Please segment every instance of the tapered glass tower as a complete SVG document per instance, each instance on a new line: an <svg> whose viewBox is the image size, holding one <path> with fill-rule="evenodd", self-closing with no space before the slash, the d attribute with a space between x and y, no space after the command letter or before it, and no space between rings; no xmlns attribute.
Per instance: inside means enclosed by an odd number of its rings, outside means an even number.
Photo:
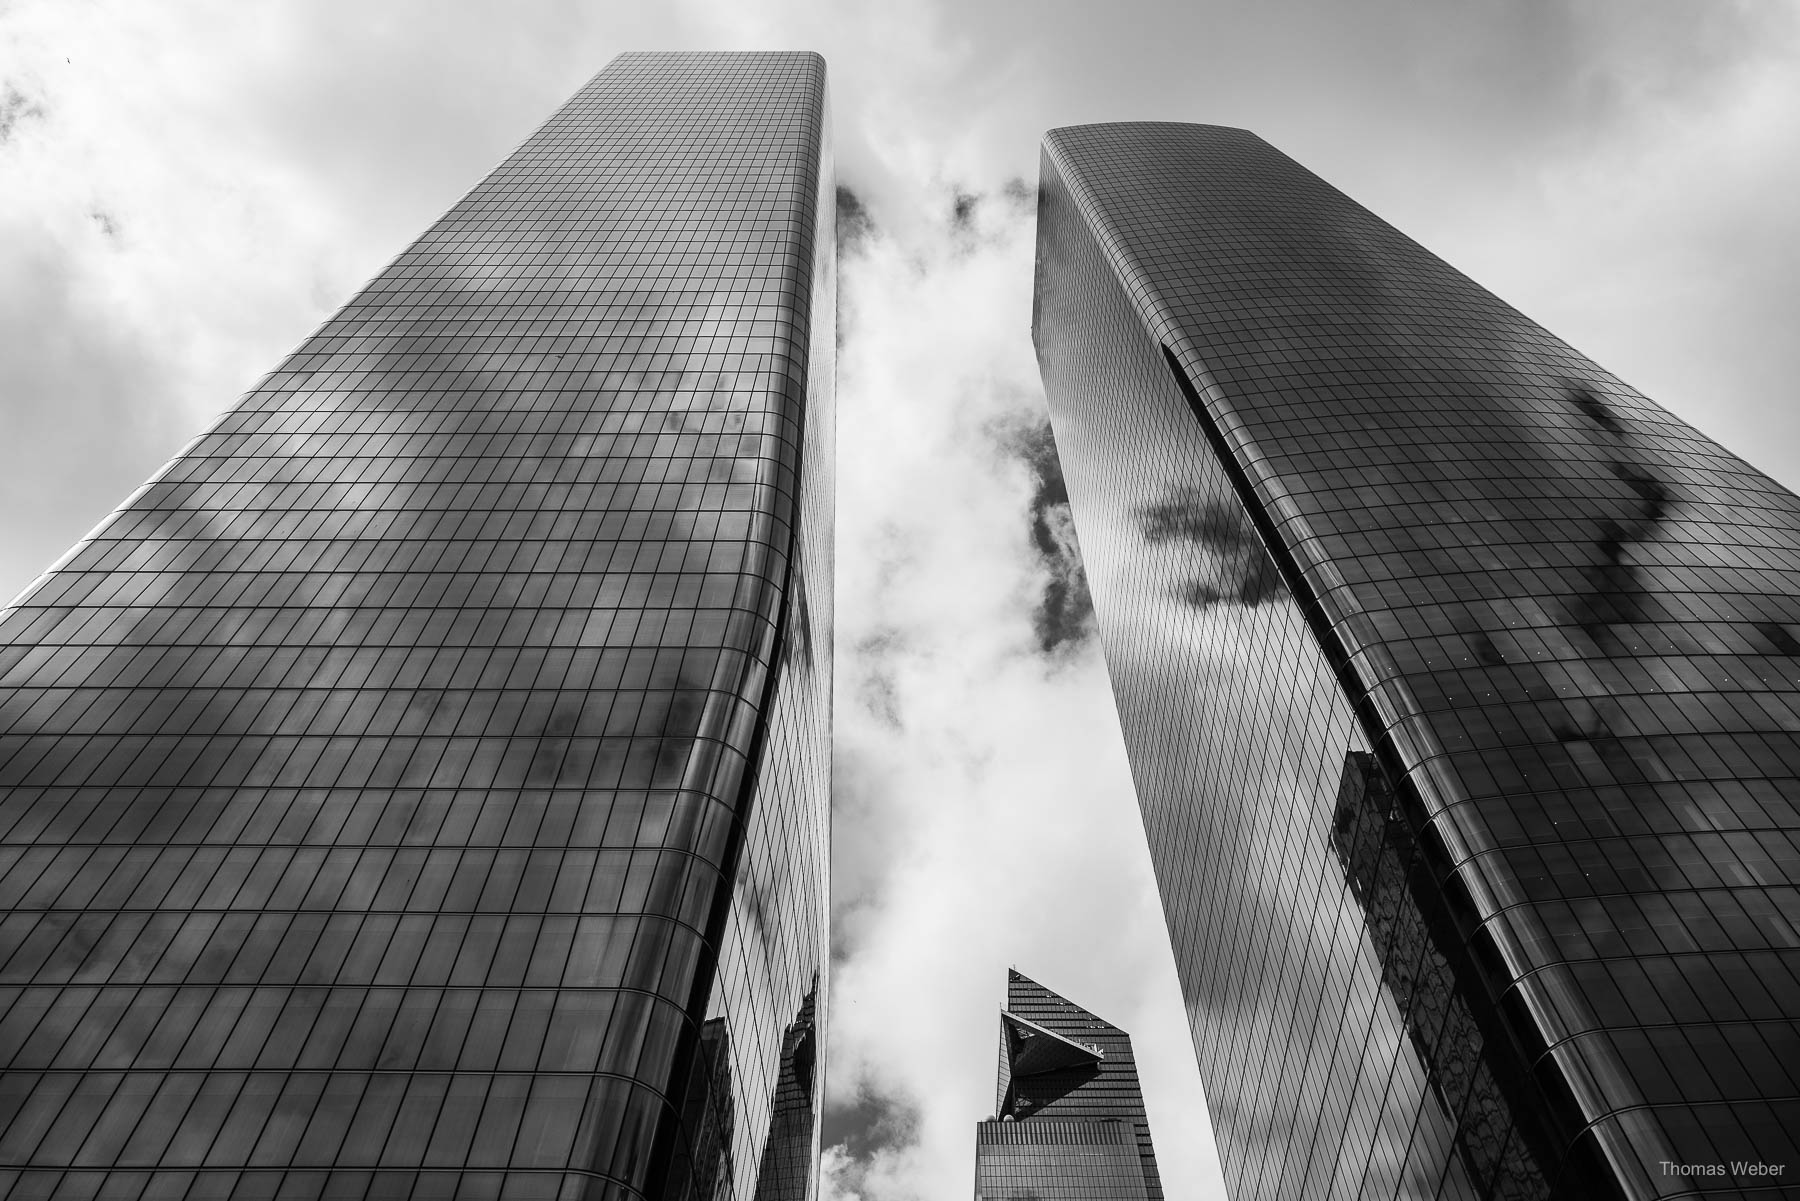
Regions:
<svg viewBox="0 0 1800 1201"><path fill-rule="evenodd" d="M812 1196L819 1076L807 1055L824 1008L832 572L833 194L823 60L813 54L630 54L613 62L286 360L0 615L0 1192L10 1197L574 1198ZM779 1160L780 1188L763 1192L758 1168Z"/></svg>
<svg viewBox="0 0 1800 1201"><path fill-rule="evenodd" d="M1800 499L1691 429L1248 132L1215 127L1130 123L1055 130L1044 140L1034 336L1230 1194L1250 1198L1791 1196L1800 1161Z"/></svg>
<svg viewBox="0 0 1800 1201"><path fill-rule="evenodd" d="M1009 972L1006 1007L1001 1012L996 1116L976 1125L975 1201L1161 1201L1163 1193L1129 1034L1014 970Z"/></svg>

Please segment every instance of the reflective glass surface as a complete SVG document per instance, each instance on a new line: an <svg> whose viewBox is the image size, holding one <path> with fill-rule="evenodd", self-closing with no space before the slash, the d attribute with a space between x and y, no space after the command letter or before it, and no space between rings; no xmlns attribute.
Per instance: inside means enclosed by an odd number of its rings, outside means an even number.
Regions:
<svg viewBox="0 0 1800 1201"><path fill-rule="evenodd" d="M995 1117L977 1125L975 1201L1050 1201L1054 1198L1161 1201L1163 1194L1130 1035L1013 969L1008 977L1007 1003L1001 1017Z"/></svg>
<svg viewBox="0 0 1800 1201"><path fill-rule="evenodd" d="M814 54L628 54L611 64L280 365L0 616L0 1195L12 1197L749 1197L777 1130L785 1164L778 1197L812 1196L819 1073L792 1067L824 1008L830 690L834 257L824 62Z"/></svg>
<svg viewBox="0 0 1800 1201"><path fill-rule="evenodd" d="M1250 133L1215 127L1133 123L1054 130L1045 140L1034 335L1229 1187L1234 1198L1781 1195L1800 1163L1800 500L1613 377Z"/></svg>
<svg viewBox="0 0 1800 1201"><path fill-rule="evenodd" d="M1046 1118L1027 1123L988 1121L977 1124L976 1201L1143 1201L1148 1195L1129 1124L1118 1120L1067 1120Z"/></svg>

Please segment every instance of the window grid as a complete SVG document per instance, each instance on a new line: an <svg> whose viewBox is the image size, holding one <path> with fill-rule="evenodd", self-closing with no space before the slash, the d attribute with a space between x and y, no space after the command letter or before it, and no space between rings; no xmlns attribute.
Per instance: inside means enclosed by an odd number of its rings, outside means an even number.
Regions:
<svg viewBox="0 0 1800 1201"><path fill-rule="evenodd" d="M815 1076L790 1062L822 1011L829 740L833 286L831 169L823 61L811 54L642 54L617 59L0 618L0 1191L11 1197L603 1197L809 1194L817 1153ZM776 1191L757 1191L758 1166L775 1143L792 1165Z"/></svg>
<svg viewBox="0 0 1800 1201"><path fill-rule="evenodd" d="M1764 1176L1676 1177L1658 1164L1800 1163L1800 639L1800 500L1574 351L1251 134L1217 127L1133 123L1054 130L1045 140L1034 334L1230 1190L1234 1197L1736 1195L1780 1183Z"/></svg>

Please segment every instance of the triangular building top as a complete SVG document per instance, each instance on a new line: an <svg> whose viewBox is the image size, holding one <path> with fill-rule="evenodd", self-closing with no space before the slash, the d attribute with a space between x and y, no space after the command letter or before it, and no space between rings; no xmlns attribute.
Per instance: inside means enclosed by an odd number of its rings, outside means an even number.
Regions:
<svg viewBox="0 0 1800 1201"><path fill-rule="evenodd" d="M1104 1054L1097 1048L1078 1042L1003 1009L1001 1015L1006 1034L1012 1077L1032 1076L1085 1064L1098 1064Z"/></svg>

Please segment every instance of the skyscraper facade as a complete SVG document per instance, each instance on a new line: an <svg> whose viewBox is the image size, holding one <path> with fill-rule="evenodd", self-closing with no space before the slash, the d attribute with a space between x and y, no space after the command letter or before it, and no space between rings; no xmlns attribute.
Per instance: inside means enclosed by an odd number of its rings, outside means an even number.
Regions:
<svg viewBox="0 0 1800 1201"><path fill-rule="evenodd" d="M1800 499L1637 393L1250 133L1214 126L1127 124L1055 129L1044 139L1034 337L1229 1190L1234 1199L1784 1196L1800 1183Z"/></svg>
<svg viewBox="0 0 1800 1201"><path fill-rule="evenodd" d="M1007 1002L1001 1013L996 1116L977 1125L975 1201L1161 1201L1163 1193L1129 1034L1012 969L1008 975Z"/></svg>
<svg viewBox="0 0 1800 1201"><path fill-rule="evenodd" d="M823 60L812 54L631 54L614 61L348 303L0 616L0 1195L16 1198L573 1198L813 1196L819 1075L809 1054L824 1007L833 521L833 187ZM757 1183L769 1155L781 1163L779 1188Z"/></svg>

